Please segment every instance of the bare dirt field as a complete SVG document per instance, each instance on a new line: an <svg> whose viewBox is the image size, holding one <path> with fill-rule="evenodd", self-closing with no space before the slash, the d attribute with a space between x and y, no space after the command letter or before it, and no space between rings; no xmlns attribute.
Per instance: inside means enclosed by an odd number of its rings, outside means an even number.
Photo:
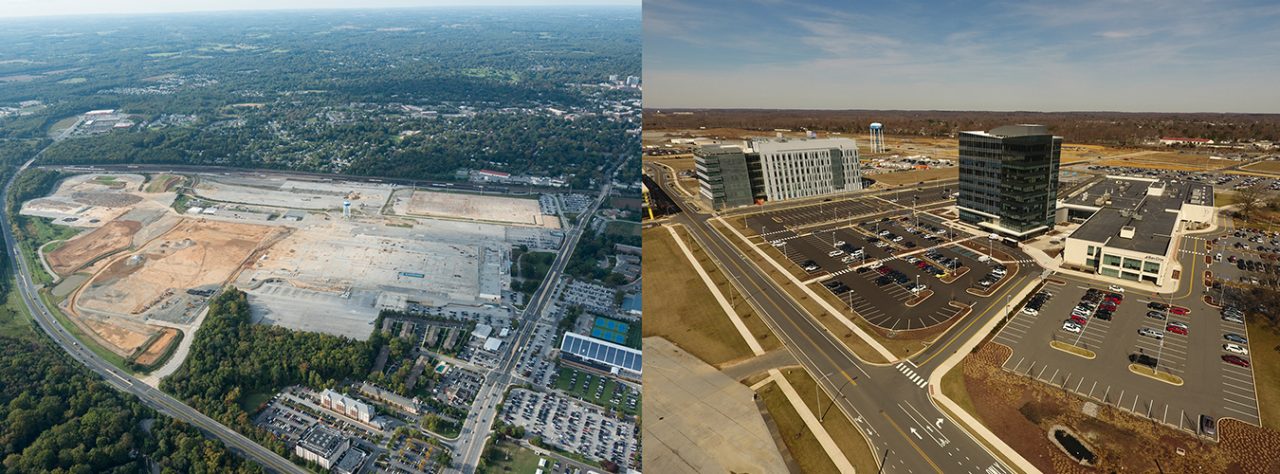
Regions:
<svg viewBox="0 0 1280 474"><path fill-rule="evenodd" d="M143 366L150 366L156 363L160 357L164 355L169 347L178 340L179 330L167 327L162 329L159 335L135 360L136 363Z"/></svg>
<svg viewBox="0 0 1280 474"><path fill-rule="evenodd" d="M1095 162L1095 164L1103 166L1119 166L1180 171L1207 171L1220 169L1237 164L1237 161L1222 159L1212 159L1210 154L1198 154L1163 151L1147 151L1114 156Z"/></svg>
<svg viewBox="0 0 1280 474"><path fill-rule="evenodd" d="M79 305L83 308L117 314L139 314L172 292L207 285L222 284L250 253L267 237L278 230L265 226L186 219L138 252L117 258L95 277L79 297Z"/></svg>
<svg viewBox="0 0 1280 474"><path fill-rule="evenodd" d="M420 190L414 190L404 206L404 213L409 215L453 218L551 227L558 228L560 224L553 218L542 216L538 200L493 196L435 192ZM398 205L406 200L398 195L395 199Z"/></svg>
<svg viewBox="0 0 1280 474"><path fill-rule="evenodd" d="M60 275L65 275L106 254L127 248L131 245L134 234L142 227L140 222L129 220L116 219L87 234L82 235L66 243L54 251L47 254L46 259L53 270Z"/></svg>
<svg viewBox="0 0 1280 474"><path fill-rule="evenodd" d="M129 356L146 343L154 332L148 332L125 325L108 323L94 318L84 318L80 321L101 339L108 343L104 347L122 356Z"/></svg>
<svg viewBox="0 0 1280 474"><path fill-rule="evenodd" d="M950 167L948 168L936 168L921 170L888 173L864 174L864 178L871 178L884 185L893 186L908 184L915 184L919 182L926 181L953 179L958 179L959 167Z"/></svg>

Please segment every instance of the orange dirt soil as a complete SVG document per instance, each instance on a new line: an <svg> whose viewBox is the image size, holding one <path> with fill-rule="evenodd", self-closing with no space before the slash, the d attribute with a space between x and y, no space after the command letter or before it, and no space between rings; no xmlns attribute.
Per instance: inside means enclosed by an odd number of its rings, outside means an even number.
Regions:
<svg viewBox="0 0 1280 474"><path fill-rule="evenodd" d="M259 244L277 230L267 226L185 219L170 231L148 243L144 248L133 254L116 258L79 293L79 305L83 308L121 314L137 314L145 311L168 293L201 286L224 283Z"/></svg>
<svg viewBox="0 0 1280 474"><path fill-rule="evenodd" d="M83 323L102 340L106 342L105 347L122 356L127 356L133 353L145 343L153 333L147 333L89 318L84 318Z"/></svg>
<svg viewBox="0 0 1280 474"><path fill-rule="evenodd" d="M147 347L145 351L136 358L135 362L140 365L145 366L149 366L153 364L165 353L169 346L175 342L179 333L177 329L171 328L164 328L156 339Z"/></svg>
<svg viewBox="0 0 1280 474"><path fill-rule="evenodd" d="M96 259L112 252L127 248L131 245L133 236L142 227L140 222L129 220L114 220L89 233L69 241L54 251L46 254L46 259L53 270L60 275L67 275Z"/></svg>

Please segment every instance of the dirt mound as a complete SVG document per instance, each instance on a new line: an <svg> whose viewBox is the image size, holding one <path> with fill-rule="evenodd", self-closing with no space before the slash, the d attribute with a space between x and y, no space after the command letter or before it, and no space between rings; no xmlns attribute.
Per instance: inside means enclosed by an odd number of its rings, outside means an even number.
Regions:
<svg viewBox="0 0 1280 474"><path fill-rule="evenodd" d="M77 202L86 205L111 208L132 206L142 201L141 197L130 194L114 192L73 192L70 198Z"/></svg>
<svg viewBox="0 0 1280 474"><path fill-rule="evenodd" d="M65 276L104 255L127 248L131 245L133 235L140 230L142 226L140 222L129 220L114 220L95 230L70 241L66 243L53 252L46 254L46 259L51 267L57 274Z"/></svg>
<svg viewBox="0 0 1280 474"><path fill-rule="evenodd" d="M155 364L167 352L169 347L178 341L179 331L173 328L163 328L161 332L134 361L137 364L145 367L149 367Z"/></svg>

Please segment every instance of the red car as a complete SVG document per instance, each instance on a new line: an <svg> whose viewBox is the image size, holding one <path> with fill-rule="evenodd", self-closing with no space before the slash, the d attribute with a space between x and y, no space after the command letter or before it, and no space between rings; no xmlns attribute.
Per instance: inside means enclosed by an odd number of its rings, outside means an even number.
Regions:
<svg viewBox="0 0 1280 474"><path fill-rule="evenodd" d="M1102 303L1098 308L1114 312L1117 307L1117 303L1109 301Z"/></svg>
<svg viewBox="0 0 1280 474"><path fill-rule="evenodd" d="M1083 317L1074 314L1070 316L1071 321L1075 322L1080 325L1083 326L1087 324L1087 319Z"/></svg>
<svg viewBox="0 0 1280 474"><path fill-rule="evenodd" d="M1170 313L1177 315L1187 315L1190 309L1182 307L1174 306L1170 308Z"/></svg>
<svg viewBox="0 0 1280 474"><path fill-rule="evenodd" d="M1187 329L1180 327L1171 325L1166 327L1166 331L1182 335L1187 335L1188 333Z"/></svg>
<svg viewBox="0 0 1280 474"><path fill-rule="evenodd" d="M1221 359L1225 362L1242 367L1248 368L1250 364L1248 360L1235 355L1223 355Z"/></svg>
<svg viewBox="0 0 1280 474"><path fill-rule="evenodd" d="M926 268L924 267L928 266L928 263L924 261L919 261L921 262L917 262L916 266L921 269Z"/></svg>
<svg viewBox="0 0 1280 474"><path fill-rule="evenodd" d="M1108 301L1113 301L1119 304L1123 299L1123 295L1116 293L1110 293L1104 298Z"/></svg>

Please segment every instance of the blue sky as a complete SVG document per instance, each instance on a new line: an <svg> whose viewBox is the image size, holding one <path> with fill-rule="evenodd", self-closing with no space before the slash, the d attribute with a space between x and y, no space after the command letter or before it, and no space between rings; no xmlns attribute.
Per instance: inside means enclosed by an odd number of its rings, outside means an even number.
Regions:
<svg viewBox="0 0 1280 474"><path fill-rule="evenodd" d="M0 18L76 15L172 13L214 11L356 8L394 8L440 6L488 6L581 5L638 5L641 0L360 0L356 1L350 0L0 0Z"/></svg>
<svg viewBox="0 0 1280 474"><path fill-rule="evenodd" d="M775 0L643 0L645 107L1003 110L1061 111L1238 112L1280 113L1280 9L1280 1L1124 0L1120 1L898 2L789 1Z"/></svg>

